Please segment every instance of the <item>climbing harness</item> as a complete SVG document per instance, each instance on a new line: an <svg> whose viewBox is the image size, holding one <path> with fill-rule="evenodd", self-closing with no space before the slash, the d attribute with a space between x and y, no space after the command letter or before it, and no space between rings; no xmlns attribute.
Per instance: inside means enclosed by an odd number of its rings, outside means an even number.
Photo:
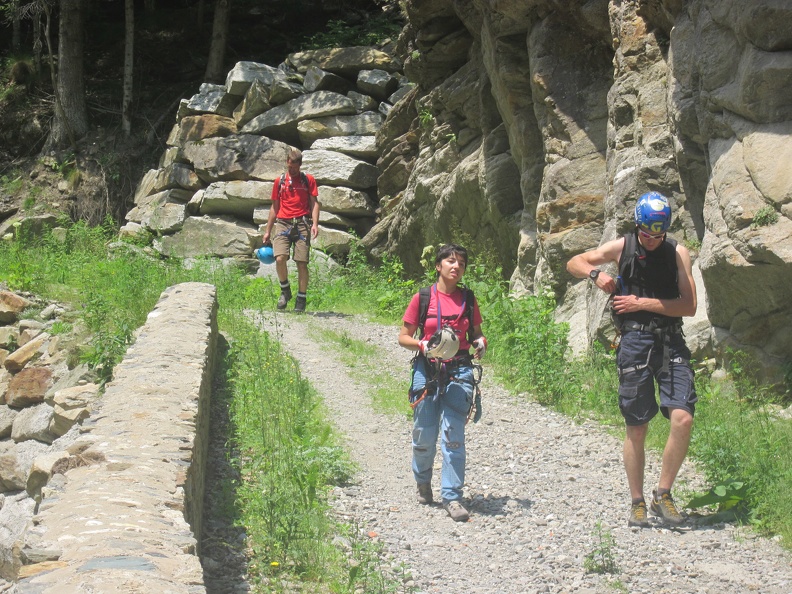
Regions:
<svg viewBox="0 0 792 594"><path fill-rule="evenodd" d="M422 389L415 390L409 389L409 400L412 410L429 395L433 402L444 395L450 383L468 384L473 387L474 397L467 415L466 424L472 419L474 423L478 422L482 415L482 399L480 387L483 370L481 364L473 363L468 353L447 361L434 360L434 361L427 360L426 376L426 383ZM461 366L472 367L472 380L454 374ZM411 381L412 386L415 372L415 362L420 355L413 358Z"/></svg>
<svg viewBox="0 0 792 594"><path fill-rule="evenodd" d="M297 217L290 219L277 218L276 220L280 223L291 226L287 229L277 234L280 236L285 236L291 241L295 233L298 238L303 241L308 241L300 232L299 225L300 221L310 228L311 225L308 223L307 216Z"/></svg>
<svg viewBox="0 0 792 594"><path fill-rule="evenodd" d="M661 372L668 373L670 363L684 363L685 361L681 358L670 359L671 336L683 334L682 326L682 322L675 322L669 325L659 326L657 320L652 320L649 325L628 321L624 322L621 327L621 333L628 331L638 331L651 333L662 341L663 353ZM649 352L645 363L620 370L620 374L641 370L649 365L649 361L654 350L654 344Z"/></svg>
<svg viewBox="0 0 792 594"><path fill-rule="evenodd" d="M467 352L458 352L459 342L453 330L447 326L441 326L442 316L439 296L436 284L429 287L422 288L419 292L419 331L422 336L432 290L436 291L437 327L440 328L430 340L427 350L431 350L433 340L439 335L446 337L444 350L435 357L427 356L417 353L411 361L412 372L410 384L412 387L417 361L422 357L426 363L426 383L422 389L414 390L410 387L409 394L410 407L413 409L429 395L434 401L443 396L451 382L473 385L474 398L468 413L466 423L473 419L474 423L479 421L482 415L482 400L479 386L483 370L481 365L473 362L471 355ZM472 335L473 319L473 291L463 287L464 299L460 316L469 315L469 335ZM456 371L462 366L473 368L472 380L456 375ZM454 335L452 340L448 334Z"/></svg>

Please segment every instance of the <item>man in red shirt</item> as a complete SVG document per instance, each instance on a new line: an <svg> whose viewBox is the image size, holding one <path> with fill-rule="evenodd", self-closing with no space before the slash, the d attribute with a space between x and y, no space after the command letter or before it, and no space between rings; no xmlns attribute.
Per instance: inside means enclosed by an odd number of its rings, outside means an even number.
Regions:
<svg viewBox="0 0 792 594"><path fill-rule="evenodd" d="M317 199L318 193L316 182L313 176L301 172L302 152L292 147L287 158L287 173L276 179L273 185L271 206L263 241L265 245L270 241L273 225L276 233L272 240L273 250L276 261L276 271L281 285L281 294L277 304L277 309L285 309L292 295L288 277L287 264L293 244L293 259L297 265L298 275L298 291L295 303L294 312L305 312L306 296L309 277L308 265L310 241L317 237L320 205Z"/></svg>

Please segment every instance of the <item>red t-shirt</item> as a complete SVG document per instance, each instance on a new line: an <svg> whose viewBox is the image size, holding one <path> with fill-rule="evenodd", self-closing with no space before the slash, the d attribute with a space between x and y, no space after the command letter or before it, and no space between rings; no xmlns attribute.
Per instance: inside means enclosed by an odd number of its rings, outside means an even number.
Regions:
<svg viewBox="0 0 792 594"><path fill-rule="evenodd" d="M442 324L452 328L460 342L460 350L466 350L471 346L467 339L467 334L469 323L468 316L464 315L464 305L465 292L458 288L449 296L439 291L433 286L430 295L430 300L424 327L424 332L420 340L426 340L437 331L437 295L440 300L440 309ZM406 324L419 325L419 294L416 293L412 298L402 319ZM478 305L474 297L473 312L473 320L474 326L481 325L482 319Z"/></svg>
<svg viewBox="0 0 792 594"><path fill-rule="evenodd" d="M287 172L281 189L281 176L274 181L271 199L278 218L290 219L311 215L309 196L319 196L315 179L311 174L305 174L308 184L306 188L301 175L293 179Z"/></svg>

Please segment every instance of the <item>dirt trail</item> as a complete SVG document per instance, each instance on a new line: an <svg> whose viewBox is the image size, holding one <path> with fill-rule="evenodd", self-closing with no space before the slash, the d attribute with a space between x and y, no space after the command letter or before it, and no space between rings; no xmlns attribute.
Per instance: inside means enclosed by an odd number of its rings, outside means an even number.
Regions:
<svg viewBox="0 0 792 594"><path fill-rule="evenodd" d="M441 593L604 592L684 592L789 594L792 590L792 557L776 543L730 524L669 530L657 525L649 529L627 528L628 495L621 460L621 443L593 423L578 424L538 405L516 397L484 378L484 418L468 428L466 494L472 519L466 524L454 523L440 506L419 506L414 500L415 485L410 468L410 420L373 411L370 396L373 386L355 378L320 338L323 328L378 346L382 354L381 361L406 387L410 354L396 344L398 328L368 323L356 317L317 313L300 316L287 313L270 313L261 320L262 327L278 338L321 394L361 471L353 486L335 490L333 505L339 515L357 523L383 544L394 568L403 562L410 570L403 579L406 591ZM613 555L620 571L604 576L584 571L584 558L594 550L597 522L614 537ZM691 464L684 464L677 485L701 488L700 480ZM647 491L657 481L659 466L651 455L647 467ZM439 498L439 457L433 482L435 497Z"/></svg>

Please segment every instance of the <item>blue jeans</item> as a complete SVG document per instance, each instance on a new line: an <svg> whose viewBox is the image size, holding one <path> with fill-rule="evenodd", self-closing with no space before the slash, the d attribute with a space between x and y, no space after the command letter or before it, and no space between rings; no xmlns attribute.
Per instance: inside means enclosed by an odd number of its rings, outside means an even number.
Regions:
<svg viewBox="0 0 792 594"><path fill-rule="evenodd" d="M436 451L438 434L442 434L441 443L442 461L441 484L441 495L444 503L462 498L465 475L465 427L473 399L473 369L468 364L451 369L449 374L451 378L444 388L442 379L438 388L431 391L414 407L413 444L413 457L412 466L416 482L420 484L431 482L433 465ZM423 390L427 382L427 362L422 356L416 360L413 376L412 391Z"/></svg>

